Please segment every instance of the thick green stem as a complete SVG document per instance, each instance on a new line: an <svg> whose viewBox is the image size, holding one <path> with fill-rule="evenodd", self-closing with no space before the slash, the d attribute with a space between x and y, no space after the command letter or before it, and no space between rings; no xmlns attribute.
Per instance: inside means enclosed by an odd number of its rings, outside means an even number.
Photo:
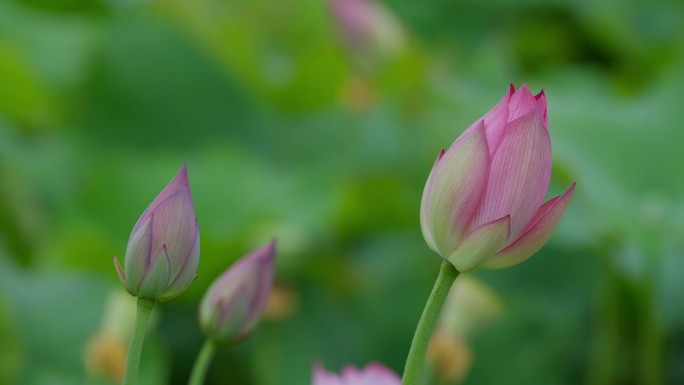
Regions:
<svg viewBox="0 0 684 385"><path fill-rule="evenodd" d="M412 343L407 360L402 380L402 385L418 385L428 344L433 330L445 300L453 283L459 274L453 265L446 261L444 261L440 269L439 274L421 317L414 335Z"/></svg>
<svg viewBox="0 0 684 385"><path fill-rule="evenodd" d="M207 338L200 352L194 365L190 379L189 385L202 385L206 376L206 373L213 358L216 348L216 344L211 338Z"/></svg>
<svg viewBox="0 0 684 385"><path fill-rule="evenodd" d="M138 298L137 303L137 309L133 331L130 342L128 351L127 358L123 380L123 385L133 385L137 383L140 360L146 327L148 321L154 306L154 302L143 298Z"/></svg>

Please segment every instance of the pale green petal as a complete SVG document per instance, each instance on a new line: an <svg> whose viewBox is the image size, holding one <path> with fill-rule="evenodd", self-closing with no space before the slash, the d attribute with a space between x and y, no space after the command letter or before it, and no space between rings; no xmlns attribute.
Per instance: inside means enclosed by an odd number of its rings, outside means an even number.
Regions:
<svg viewBox="0 0 684 385"><path fill-rule="evenodd" d="M474 214L484 193L488 172L489 157L484 127L481 123L478 127L458 139L437 161L430 175L424 191L421 207L421 227L426 241L431 248L443 257L447 256L458 244L464 236L470 220Z"/></svg>
<svg viewBox="0 0 684 385"><path fill-rule="evenodd" d="M447 259L461 272L466 272L477 268L482 262L495 255L504 245L508 237L510 229L510 217L507 216L502 218L482 225L472 231L458 247L448 255Z"/></svg>
<svg viewBox="0 0 684 385"><path fill-rule="evenodd" d="M143 298L154 299L165 291L169 283L170 277L170 261L165 247L162 247L162 249L158 255L154 257L147 269L143 278L138 287L136 295Z"/></svg>
<svg viewBox="0 0 684 385"><path fill-rule="evenodd" d="M152 241L152 224L151 226L152 217L150 216L141 224L139 228L133 230L128 243L124 263L124 270L129 287L133 292L138 287L145 273L150 257Z"/></svg>

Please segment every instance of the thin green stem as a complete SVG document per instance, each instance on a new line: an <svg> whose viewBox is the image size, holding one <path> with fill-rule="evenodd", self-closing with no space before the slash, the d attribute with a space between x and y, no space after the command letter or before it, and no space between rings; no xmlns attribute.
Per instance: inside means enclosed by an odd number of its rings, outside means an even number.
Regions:
<svg viewBox="0 0 684 385"><path fill-rule="evenodd" d="M210 338L207 338L195 362L190 378L189 385L202 385L205 379L207 371L212 360L216 349L216 345L215 341Z"/></svg>
<svg viewBox="0 0 684 385"><path fill-rule="evenodd" d="M454 281L458 277L459 273L454 266L445 260L441 266L437 279L423 312L414 335L411 347L408 356L402 380L402 385L418 385L428 344L433 330L445 300Z"/></svg>
<svg viewBox="0 0 684 385"><path fill-rule="evenodd" d="M128 351L127 358L123 380L123 385L135 385L137 381L141 354L144 340L147 323L154 307L155 302L148 299L138 298L137 303L137 309L133 331L130 342Z"/></svg>

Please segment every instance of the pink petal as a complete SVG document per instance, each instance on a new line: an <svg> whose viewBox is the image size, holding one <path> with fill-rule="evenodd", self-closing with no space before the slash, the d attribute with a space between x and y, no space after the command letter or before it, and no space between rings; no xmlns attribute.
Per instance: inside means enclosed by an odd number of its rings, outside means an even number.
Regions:
<svg viewBox="0 0 684 385"><path fill-rule="evenodd" d="M392 384L399 384L401 380L399 376L389 369L383 365L376 362L374 362L367 365L365 369L366 372L370 377L378 379L380 383L389 385Z"/></svg>
<svg viewBox="0 0 684 385"><path fill-rule="evenodd" d="M239 286L230 298L225 298L225 301L219 302L217 305L216 327L218 328L216 335L228 338L233 342L240 340L250 333L252 329L247 326L249 315L251 294L245 286Z"/></svg>
<svg viewBox="0 0 684 385"><path fill-rule="evenodd" d="M512 266L521 262L533 255L548 241L560 219L575 189L575 184L573 183L564 194L553 198L542 205L529 223L523 230L517 239L484 264L483 267L488 268L504 268Z"/></svg>
<svg viewBox="0 0 684 385"><path fill-rule="evenodd" d="M348 366L343 369L342 376L344 380L344 385L400 385L401 379L391 371L382 365L377 363L373 363L366 366L364 369L360 370L352 366Z"/></svg>
<svg viewBox="0 0 684 385"><path fill-rule="evenodd" d="M358 369L352 365L348 365L344 367L340 376L326 371L319 363L314 366L313 381L313 385L401 385L401 378L380 363L372 363L367 365L364 369Z"/></svg>
<svg viewBox="0 0 684 385"><path fill-rule="evenodd" d="M547 109L546 96L544 90L542 89L535 97L539 106L541 115L543 119L545 127L549 128L548 127Z"/></svg>
<svg viewBox="0 0 684 385"><path fill-rule="evenodd" d="M185 261L181 266L179 273L176 277L171 276L171 282L165 293L156 299L160 302L165 302L176 298L186 291L187 289L197 277L197 271L199 263L199 235L198 233L188 256Z"/></svg>
<svg viewBox="0 0 684 385"><path fill-rule="evenodd" d="M186 185L181 187L156 206L153 212L152 227L153 240L152 247L152 253L156 253L165 244L171 263L171 276L176 277L185 263L197 241L198 233L197 221L195 215L194 208L189 189Z"/></svg>
<svg viewBox="0 0 684 385"><path fill-rule="evenodd" d="M456 143L467 133L474 131L480 124L484 124L486 134L486 138L489 150L490 158L491 159L499 146L504 135L506 125L509 120L509 102L515 91L513 84L510 84L506 94L504 96L494 107L481 118L470 126L457 140Z"/></svg>
<svg viewBox="0 0 684 385"><path fill-rule="evenodd" d="M273 283L275 243L271 241L236 262L215 280L205 294L200 305L200 321L204 330L210 333L211 337L220 341L235 342L251 332L260 319L269 297Z"/></svg>
<svg viewBox="0 0 684 385"><path fill-rule="evenodd" d="M444 257L460 242L477 207L483 194L486 183L488 171L488 150L483 126L481 122L477 128L464 136L439 158L432 170L425 187L421 205L421 227L426 241L431 248L439 254Z"/></svg>
<svg viewBox="0 0 684 385"><path fill-rule="evenodd" d="M510 123L505 136L492 162L486 192L470 226L477 226L508 215L511 216L510 239L514 239L534 215L542 202L549 183L551 167L551 151L549 134L542 121L539 110L536 108L526 115Z"/></svg>
<svg viewBox="0 0 684 385"><path fill-rule="evenodd" d="M324 367L320 364L315 364L313 371L313 385L345 385L341 378L335 374L330 372L327 372Z"/></svg>
<svg viewBox="0 0 684 385"><path fill-rule="evenodd" d="M141 226L144 221L149 218L156 208L170 196L183 187L189 188L186 163L184 162L174 177L160 193L155 198L145 210L134 226L134 231Z"/></svg>
<svg viewBox="0 0 684 385"><path fill-rule="evenodd" d="M532 94L526 85L524 83L523 86L519 89L511 96L509 104L509 109L508 122L511 122L529 113L539 106L537 99Z"/></svg>
<svg viewBox="0 0 684 385"><path fill-rule="evenodd" d="M507 216L482 225L473 230L465 239L447 258L455 267L459 272L466 272L474 269L479 266L482 262L494 256L504 245L509 235L510 217Z"/></svg>
<svg viewBox="0 0 684 385"><path fill-rule="evenodd" d="M393 372L382 365L377 363L371 363L361 370L359 370L351 366L347 366L342 372L342 376L345 381L345 385L401 385L401 379Z"/></svg>

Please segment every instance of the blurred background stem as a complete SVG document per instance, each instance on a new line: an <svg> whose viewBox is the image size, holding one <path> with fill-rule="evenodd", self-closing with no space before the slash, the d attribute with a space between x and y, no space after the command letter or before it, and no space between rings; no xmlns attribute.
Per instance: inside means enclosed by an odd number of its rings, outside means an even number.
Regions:
<svg viewBox="0 0 684 385"><path fill-rule="evenodd" d="M590 384L601 385L624 384L628 385L647 384L659 385L664 383L663 372L663 344L656 306L654 302L655 291L654 284L657 265L645 263L640 270L638 276L621 269L615 258L608 257L621 252L610 249L601 251L604 255L604 267L603 286L600 290L603 294L599 302L599 307L595 345L594 357L590 371ZM646 260L658 260L655 258L642 258Z"/></svg>
<svg viewBox="0 0 684 385"><path fill-rule="evenodd" d="M203 384L205 379L207 370L213 358L216 348L216 343L212 339L208 338L205 342L198 356L193 368L190 380L189 385L199 385Z"/></svg>
<svg viewBox="0 0 684 385"><path fill-rule="evenodd" d="M425 356L427 348L432 332L445 300L454 281L458 277L459 273L452 264L444 260L440 268L439 274L416 329L410 350L408 356L402 380L402 385L418 385L422 368L424 364Z"/></svg>
<svg viewBox="0 0 684 385"><path fill-rule="evenodd" d="M640 321L641 325L638 346L639 363L641 382L639 383L658 385L663 384L662 345L662 341L660 327L654 301L656 295L654 285L654 272L652 268L648 268L646 278L640 282L640 289L637 293L638 297Z"/></svg>
<svg viewBox="0 0 684 385"><path fill-rule="evenodd" d="M138 298L136 316L129 346L123 380L123 385L134 385L137 381L141 354L147 323L154 307L154 302L143 298Z"/></svg>

